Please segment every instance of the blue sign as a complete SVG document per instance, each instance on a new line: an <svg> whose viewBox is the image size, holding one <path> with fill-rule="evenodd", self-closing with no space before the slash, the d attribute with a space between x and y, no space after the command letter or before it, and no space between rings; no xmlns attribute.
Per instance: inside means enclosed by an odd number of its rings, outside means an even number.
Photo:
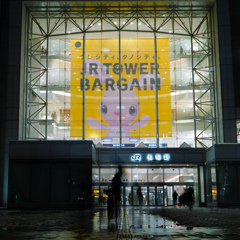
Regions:
<svg viewBox="0 0 240 240"><path fill-rule="evenodd" d="M149 144L144 144L147 146L150 148L150 147L155 148L157 147L157 144L155 143L151 143Z"/></svg>
<svg viewBox="0 0 240 240"><path fill-rule="evenodd" d="M112 142L114 140L111 138L105 138L104 137L103 142Z"/></svg>
<svg viewBox="0 0 240 240"><path fill-rule="evenodd" d="M112 144L103 144L104 147L120 147L120 144L116 143ZM122 144L122 147L131 147L131 148L135 147L135 144Z"/></svg>
<svg viewBox="0 0 240 240"><path fill-rule="evenodd" d="M150 148L156 148L157 146L157 144L155 143L151 143L147 144L144 144ZM167 147L167 143L159 143L159 147L162 148L166 148Z"/></svg>
<svg viewBox="0 0 240 240"><path fill-rule="evenodd" d="M112 144L113 147L120 147L120 144L116 143L118 144ZM122 148L123 147L126 145L122 144Z"/></svg>
<svg viewBox="0 0 240 240"><path fill-rule="evenodd" d="M81 48L81 41L80 43L79 41L75 43L75 47L79 48L80 46Z"/></svg>
<svg viewBox="0 0 240 240"><path fill-rule="evenodd" d="M129 142L138 142L138 138L129 138Z"/></svg>
<svg viewBox="0 0 240 240"><path fill-rule="evenodd" d="M167 143L161 143L160 142L159 147L166 148L167 147Z"/></svg>

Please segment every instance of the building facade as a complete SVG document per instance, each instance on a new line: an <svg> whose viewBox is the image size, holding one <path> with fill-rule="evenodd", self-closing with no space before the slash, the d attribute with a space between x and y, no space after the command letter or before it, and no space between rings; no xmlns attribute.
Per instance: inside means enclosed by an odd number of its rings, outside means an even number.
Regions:
<svg viewBox="0 0 240 240"><path fill-rule="evenodd" d="M233 71L231 29L231 13L232 1L213 0L202 1L155 1L151 2L135 1L130 2L90 1L45 1L10 1L1 5L1 20L8 20L1 28L1 49L7 60L2 61L2 89L6 89L2 95L1 140L1 200L3 206L16 207L25 207L29 205L34 207L87 205L91 198L95 204L105 205L106 191L110 186L118 164L123 166L122 201L124 205L137 205L136 190L141 185L145 205L155 205L168 206L173 204L172 194L175 189L180 196L189 186L194 188L196 206L239 206L240 196L231 197L231 192L238 189L238 146L237 142L238 110L236 103L234 87L237 76ZM223 154L229 150L229 157ZM65 189L60 195L61 186ZM48 194L43 193L47 187Z"/></svg>

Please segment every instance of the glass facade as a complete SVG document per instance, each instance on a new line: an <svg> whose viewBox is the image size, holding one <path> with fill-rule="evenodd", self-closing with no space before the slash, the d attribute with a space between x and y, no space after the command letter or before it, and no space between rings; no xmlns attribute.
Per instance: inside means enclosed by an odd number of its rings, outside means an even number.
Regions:
<svg viewBox="0 0 240 240"><path fill-rule="evenodd" d="M133 205L164 206L173 206L173 192L176 191L180 197L190 186L194 188L194 197L196 206L199 202L198 183L198 172L197 167L165 167L152 167L154 168L146 167L147 168L131 167L123 168L121 192L122 204L125 206ZM100 204L100 206L106 206L107 202L107 190L112 187L112 179L117 171L116 168L93 168L92 173L92 189L94 201L96 204ZM143 198L141 203L138 195L138 191L140 187ZM100 182L95 180L100 178ZM98 175L100 171L100 176Z"/></svg>
<svg viewBox="0 0 240 240"><path fill-rule="evenodd" d="M213 55L213 44L211 22L211 9L206 7L178 7L163 6L149 3L145 6L136 2L131 4L121 3L117 6L110 5L102 6L91 4L77 7L73 4L63 8L59 7L46 8L28 7L26 38L26 60L24 108L24 119L25 139L72 140L91 140L96 144L100 142L109 147L116 146L135 147L142 142L150 147L178 147L185 143L193 147L208 147L213 145L215 140L215 120L214 77L215 71ZM137 177L132 181L144 181L146 173L136 173ZM156 175L151 174L152 182L157 178L161 181L161 172ZM178 180L181 182L185 175L184 171ZM174 177L174 173L169 173L168 180Z"/></svg>
<svg viewBox="0 0 240 240"><path fill-rule="evenodd" d="M162 182L169 183L175 183L179 182L184 183L189 183L193 184L195 176L197 179L197 168L184 167L182 168L158 168L123 168L122 181L124 183L164 183ZM99 174L99 168L92 168L92 182L98 184L100 179L100 183L111 183L114 176L116 172L116 168L100 168L100 177Z"/></svg>

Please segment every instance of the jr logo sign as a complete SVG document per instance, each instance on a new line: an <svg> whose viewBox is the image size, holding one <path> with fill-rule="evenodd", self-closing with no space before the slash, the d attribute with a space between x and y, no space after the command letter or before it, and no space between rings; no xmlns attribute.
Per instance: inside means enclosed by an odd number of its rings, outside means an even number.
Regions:
<svg viewBox="0 0 240 240"><path fill-rule="evenodd" d="M133 154L135 155L131 156L131 160L135 162L140 162L141 160L141 154Z"/></svg>

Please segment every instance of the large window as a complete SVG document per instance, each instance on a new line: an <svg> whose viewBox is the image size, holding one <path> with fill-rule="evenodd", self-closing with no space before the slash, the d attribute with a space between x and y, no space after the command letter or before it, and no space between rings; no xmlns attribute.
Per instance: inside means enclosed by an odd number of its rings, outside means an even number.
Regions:
<svg viewBox="0 0 240 240"><path fill-rule="evenodd" d="M100 178L101 176L100 182L104 182L109 183L107 182L112 182L112 180L114 176L116 173L116 169L110 168L104 168L100 169Z"/></svg>
<svg viewBox="0 0 240 240"><path fill-rule="evenodd" d="M78 140L85 139L104 144L109 147L116 146L135 147L142 142L150 147L178 147L185 143L193 147L210 146L214 143L215 133L214 119L215 105L213 96L214 72L213 46L211 36L211 9L204 7L185 7L158 6L156 2L151 6L150 1L146 7L142 2L140 8L136 2L130 4L126 2L117 6L109 5L100 7L89 2L83 7L76 7L75 3L68 7L37 7L29 7L27 21L26 62L26 94L24 98L24 126L26 139L74 139Z"/></svg>
<svg viewBox="0 0 240 240"><path fill-rule="evenodd" d="M169 183L182 182L180 183L194 182L194 175L197 176L197 168L193 168L189 167L185 168L171 168L165 167L167 168L123 168L122 176L121 178L123 183L136 183L138 182L145 183L149 182L154 183ZM111 183L113 178L117 171L117 168L100 168L100 183ZM92 173L92 177L93 183L99 183L99 168L93 168Z"/></svg>
<svg viewBox="0 0 240 240"><path fill-rule="evenodd" d="M147 169L141 168L133 168L132 171L132 176L133 182L147 182Z"/></svg>
<svg viewBox="0 0 240 240"><path fill-rule="evenodd" d="M193 173L194 169L192 168L184 168L180 169L180 182L194 182L194 171Z"/></svg>
<svg viewBox="0 0 240 240"><path fill-rule="evenodd" d="M94 183L98 183L99 181L99 169L97 168L93 168L92 171L92 182Z"/></svg>
<svg viewBox="0 0 240 240"><path fill-rule="evenodd" d="M169 182L179 182L180 175L179 174L179 168L165 168L164 171L164 182L168 183Z"/></svg>
<svg viewBox="0 0 240 240"><path fill-rule="evenodd" d="M148 181L151 182L163 182L163 168L152 168L148 169Z"/></svg>

